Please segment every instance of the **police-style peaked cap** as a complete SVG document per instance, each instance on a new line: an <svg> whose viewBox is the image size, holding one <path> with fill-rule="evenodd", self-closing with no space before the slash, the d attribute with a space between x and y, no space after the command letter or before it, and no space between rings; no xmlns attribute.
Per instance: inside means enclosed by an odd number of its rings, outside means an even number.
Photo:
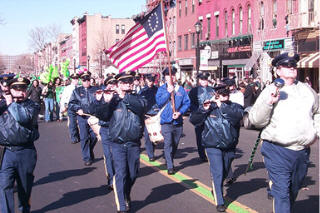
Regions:
<svg viewBox="0 0 320 213"><path fill-rule="evenodd" d="M287 53L283 53L275 57L272 62L272 66L276 67L280 66L284 66L295 67L297 66L297 62L300 60L300 56L296 53L292 52L285 52Z"/></svg>
<svg viewBox="0 0 320 213"><path fill-rule="evenodd" d="M169 75L169 69L167 66L163 71L162 73L165 77L165 75ZM172 67L171 70L171 74L174 75L176 74L177 70L175 67Z"/></svg>
<svg viewBox="0 0 320 213"><path fill-rule="evenodd" d="M18 77L20 78L13 78L13 79L9 81L9 84L10 88L21 87L28 87L29 83L30 85L30 80L29 80L26 78Z"/></svg>
<svg viewBox="0 0 320 213"><path fill-rule="evenodd" d="M122 72L116 75L115 78L117 81L121 81L125 82L129 81L133 81L134 75L135 77L135 72L133 71L128 71L126 72Z"/></svg>

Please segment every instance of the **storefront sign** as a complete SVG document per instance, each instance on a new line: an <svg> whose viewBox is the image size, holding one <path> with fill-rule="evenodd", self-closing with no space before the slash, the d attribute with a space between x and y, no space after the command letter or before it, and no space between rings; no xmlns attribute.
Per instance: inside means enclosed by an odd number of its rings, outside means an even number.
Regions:
<svg viewBox="0 0 320 213"><path fill-rule="evenodd" d="M251 51L251 46L240 46L238 47L234 47L228 48L227 52L229 53L242 52L246 52Z"/></svg>
<svg viewBox="0 0 320 213"><path fill-rule="evenodd" d="M284 40L282 39L283 40L278 40L268 41L264 42L263 50L270 50L283 49L284 47Z"/></svg>

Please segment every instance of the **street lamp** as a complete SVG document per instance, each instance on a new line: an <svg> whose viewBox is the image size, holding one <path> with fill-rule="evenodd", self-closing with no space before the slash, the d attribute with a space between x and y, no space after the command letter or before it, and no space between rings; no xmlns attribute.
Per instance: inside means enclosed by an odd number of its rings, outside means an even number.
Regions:
<svg viewBox="0 0 320 213"><path fill-rule="evenodd" d="M90 60L90 56L88 54L87 59L87 69L89 73Z"/></svg>
<svg viewBox="0 0 320 213"><path fill-rule="evenodd" d="M197 35L197 39L196 54L196 70L197 76L198 77L199 72L200 60L200 36L201 28L202 26L200 21L197 21L194 26L195 26L196 33ZM197 78L197 82L198 82L198 78Z"/></svg>

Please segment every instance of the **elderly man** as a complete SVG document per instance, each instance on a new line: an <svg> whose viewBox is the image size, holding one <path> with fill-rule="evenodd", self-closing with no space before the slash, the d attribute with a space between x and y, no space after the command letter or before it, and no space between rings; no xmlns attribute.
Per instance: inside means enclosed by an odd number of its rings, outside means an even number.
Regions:
<svg viewBox="0 0 320 213"><path fill-rule="evenodd" d="M293 205L307 173L310 150L310 145L316 141L320 133L320 126L319 97L310 87L303 83L296 80L297 74L297 63L299 60L299 55L295 53L292 52L288 53L284 53L278 56L272 61L272 65L276 68L276 72L279 77L284 80L285 84L282 88L277 88L274 83L265 88L260 95L249 113L249 118L252 124L259 128L263 128L261 135L263 141L261 150L271 183L271 194L274 199L274 211L277 213L290 213L293 209Z"/></svg>

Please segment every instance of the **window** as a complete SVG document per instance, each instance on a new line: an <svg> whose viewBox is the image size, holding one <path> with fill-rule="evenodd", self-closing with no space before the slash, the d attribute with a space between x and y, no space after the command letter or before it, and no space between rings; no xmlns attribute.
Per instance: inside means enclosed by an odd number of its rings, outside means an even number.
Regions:
<svg viewBox="0 0 320 213"><path fill-rule="evenodd" d="M203 20L200 20L201 25L200 36L200 40L203 40Z"/></svg>
<svg viewBox="0 0 320 213"><path fill-rule="evenodd" d="M275 0L273 0L272 9L272 15L273 13L272 18L272 22L273 28L276 28L277 26L277 1Z"/></svg>
<svg viewBox="0 0 320 213"><path fill-rule="evenodd" d="M195 0L192 0L192 13L196 12L195 11Z"/></svg>
<svg viewBox="0 0 320 213"><path fill-rule="evenodd" d="M182 50L182 36L178 36L178 49L179 51Z"/></svg>
<svg viewBox="0 0 320 213"><path fill-rule="evenodd" d="M260 5L260 15L259 24L259 28L257 29L262 30L264 29L264 4L261 0Z"/></svg>
<svg viewBox="0 0 320 213"><path fill-rule="evenodd" d="M216 26L216 30L215 28L216 32L216 38L220 37L219 36L219 15L217 15L215 16Z"/></svg>
<svg viewBox="0 0 320 213"><path fill-rule="evenodd" d="M226 10L224 15L225 21L225 37L228 37L228 14Z"/></svg>
<svg viewBox="0 0 320 213"><path fill-rule="evenodd" d="M188 34L186 34L184 35L185 41L184 50L188 50Z"/></svg>
<svg viewBox="0 0 320 213"><path fill-rule="evenodd" d="M172 49L173 53L173 58L177 57L176 56L175 52L176 46L175 47L176 43L177 42L173 41L173 51Z"/></svg>
<svg viewBox="0 0 320 213"><path fill-rule="evenodd" d="M119 25L116 25L116 34L119 34Z"/></svg>
<svg viewBox="0 0 320 213"><path fill-rule="evenodd" d="M252 6L248 5L248 9L247 24L247 29L248 33L251 33L252 29L251 14L251 7Z"/></svg>
<svg viewBox="0 0 320 213"><path fill-rule="evenodd" d="M179 17L181 17L181 10L182 8L181 1L179 1Z"/></svg>
<svg viewBox="0 0 320 213"><path fill-rule="evenodd" d="M192 36L191 41L191 48L195 48L195 37L196 33L192 33L191 36Z"/></svg>
<svg viewBox="0 0 320 213"><path fill-rule="evenodd" d="M232 35L235 35L235 11L236 10L232 9Z"/></svg>
<svg viewBox="0 0 320 213"><path fill-rule="evenodd" d="M308 3L308 15L309 13L308 20L309 24L311 24L314 20L314 0L309 0Z"/></svg>
<svg viewBox="0 0 320 213"><path fill-rule="evenodd" d="M119 41L119 39L116 39L115 43L118 43Z"/></svg>
<svg viewBox="0 0 320 213"><path fill-rule="evenodd" d="M288 14L292 14L293 12L293 0L287 0L287 12Z"/></svg>
<svg viewBox="0 0 320 213"><path fill-rule="evenodd" d="M185 16L187 16L188 2L188 0L185 0Z"/></svg>
<svg viewBox="0 0 320 213"><path fill-rule="evenodd" d="M125 34L125 25L121 25L121 34Z"/></svg>
<svg viewBox="0 0 320 213"><path fill-rule="evenodd" d="M239 9L239 34L242 34L243 30L243 11L241 6Z"/></svg>
<svg viewBox="0 0 320 213"><path fill-rule="evenodd" d="M209 16L207 19L207 32L206 39L209 39L210 38L211 30L211 19Z"/></svg>

